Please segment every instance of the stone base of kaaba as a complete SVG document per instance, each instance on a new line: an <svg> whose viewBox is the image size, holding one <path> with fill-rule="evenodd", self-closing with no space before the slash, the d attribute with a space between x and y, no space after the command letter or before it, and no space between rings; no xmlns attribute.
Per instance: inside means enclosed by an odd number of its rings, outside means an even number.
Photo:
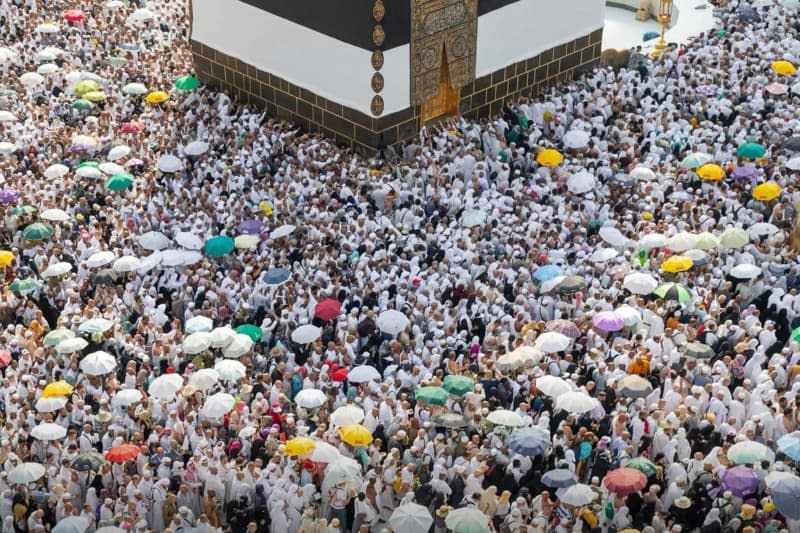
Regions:
<svg viewBox="0 0 800 533"><path fill-rule="evenodd" d="M319 96L308 90L211 48L197 41L192 41L196 75L210 86L224 90L239 101L265 109L269 115L291 121L307 131L321 132L339 144L349 146L362 153L373 153L379 148L412 138L418 134L421 124L421 106L416 106L382 116L374 117ZM601 51L602 28L582 37L549 49L534 57L516 63L481 77L461 89L460 113L469 118L490 117L501 113L504 103L511 97L529 94L533 95L553 84L571 79L581 72L599 65Z"/></svg>

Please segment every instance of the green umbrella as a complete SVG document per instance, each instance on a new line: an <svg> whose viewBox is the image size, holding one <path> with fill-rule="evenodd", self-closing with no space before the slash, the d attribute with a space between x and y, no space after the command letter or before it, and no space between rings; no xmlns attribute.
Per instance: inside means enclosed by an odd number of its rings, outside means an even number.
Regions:
<svg viewBox="0 0 800 533"><path fill-rule="evenodd" d="M678 283L671 282L660 285L652 292L663 299L677 301L680 303L687 303L691 301L691 296L687 289Z"/></svg>
<svg viewBox="0 0 800 533"><path fill-rule="evenodd" d="M416 400L426 402L424 403L435 405L444 405L449 397L448 391L441 387L435 386L426 386L418 389L414 392Z"/></svg>
<svg viewBox="0 0 800 533"><path fill-rule="evenodd" d="M763 145L756 143L749 142L740 146L737 150L737 155L742 158L749 159L757 159L763 157L767 151Z"/></svg>
<svg viewBox="0 0 800 533"><path fill-rule="evenodd" d="M235 328L235 332L249 336L254 342L258 342L262 336L262 332L260 328L254 325L250 324L244 324Z"/></svg>
<svg viewBox="0 0 800 533"><path fill-rule="evenodd" d="M457 375L447 375L443 381L442 388L455 395L462 396L469 392L473 391L475 385L473 380L465 376Z"/></svg>
<svg viewBox="0 0 800 533"><path fill-rule="evenodd" d="M793 340L800 342L800 327L796 327L791 333L791 336Z"/></svg>
<svg viewBox="0 0 800 533"><path fill-rule="evenodd" d="M39 241L44 240L53 235L54 231L53 227L49 224L42 222L37 222L27 226L22 233L24 239L30 241Z"/></svg>
<svg viewBox="0 0 800 533"><path fill-rule="evenodd" d="M44 346L56 346L64 340L75 337L75 333L68 329L62 327L52 331L45 336L44 341Z"/></svg>
<svg viewBox="0 0 800 533"><path fill-rule="evenodd" d="M79 164L77 168L89 167L98 168L99 168L100 164L99 162L95 161L84 161Z"/></svg>
<svg viewBox="0 0 800 533"><path fill-rule="evenodd" d="M217 236L206 241L204 248L206 254L210 257L219 257L229 254L234 248L234 239L227 236Z"/></svg>
<svg viewBox="0 0 800 533"><path fill-rule="evenodd" d="M78 99L73 102L72 108L78 110L90 110L94 108L94 104L86 99Z"/></svg>
<svg viewBox="0 0 800 533"><path fill-rule="evenodd" d="M123 173L119 173L112 176L106 181L106 188L113 191L121 191L126 189L133 185L134 179L130 174Z"/></svg>
<svg viewBox="0 0 800 533"><path fill-rule="evenodd" d="M37 209L31 206L24 205L22 206L17 206L11 210L12 215L21 216L35 213Z"/></svg>
<svg viewBox="0 0 800 533"><path fill-rule="evenodd" d="M648 477L652 476L657 472L657 468L655 464L648 459L641 457L637 457L627 462L625 465L626 468L631 468L639 471L643 473Z"/></svg>
<svg viewBox="0 0 800 533"><path fill-rule="evenodd" d="M180 90L185 91L191 91L196 89L201 86L201 81L191 75L178 77L175 81L175 87Z"/></svg>
<svg viewBox="0 0 800 533"><path fill-rule="evenodd" d="M27 279L16 279L9 285L9 289L16 292L25 293L35 290L38 286L35 280L29 278Z"/></svg>
<svg viewBox="0 0 800 533"><path fill-rule="evenodd" d="M118 67L123 66L127 64L127 59L123 57L117 56L111 56L106 59L107 63L112 66Z"/></svg>

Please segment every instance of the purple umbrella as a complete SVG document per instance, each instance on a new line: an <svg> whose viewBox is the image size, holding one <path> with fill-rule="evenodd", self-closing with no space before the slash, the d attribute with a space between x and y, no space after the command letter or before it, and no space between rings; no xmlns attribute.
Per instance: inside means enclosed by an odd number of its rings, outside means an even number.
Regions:
<svg viewBox="0 0 800 533"><path fill-rule="evenodd" d="M20 194L18 191L10 189L0 190L0 202L5 203L11 203L15 201L19 198Z"/></svg>
<svg viewBox="0 0 800 533"><path fill-rule="evenodd" d="M735 179L746 179L754 177L758 175L759 173L758 169L753 165L745 165L743 166L738 166L734 169L732 174Z"/></svg>
<svg viewBox="0 0 800 533"><path fill-rule="evenodd" d="M264 226L263 222L259 220L252 219L250 220L246 220L242 222L238 225L238 232L245 234L250 234L255 235L260 234Z"/></svg>
<svg viewBox="0 0 800 533"><path fill-rule="evenodd" d="M623 329L625 325L623 319L618 315L612 311L604 311L596 314L592 317L592 321L595 327L604 332L614 332Z"/></svg>
<svg viewBox="0 0 800 533"><path fill-rule="evenodd" d="M574 339L580 337L580 330L576 324L568 320L562 319L557 319L555 320L551 320L546 323L546 327L547 331L554 331Z"/></svg>
<svg viewBox="0 0 800 533"><path fill-rule="evenodd" d="M744 466L735 466L724 471L720 479L721 484L724 489L728 490L738 497L742 497L756 493L759 486L759 479L753 470Z"/></svg>
<svg viewBox="0 0 800 533"><path fill-rule="evenodd" d="M697 87L696 92L701 95L706 96L711 96L715 95L718 89L716 86L708 85L705 85Z"/></svg>

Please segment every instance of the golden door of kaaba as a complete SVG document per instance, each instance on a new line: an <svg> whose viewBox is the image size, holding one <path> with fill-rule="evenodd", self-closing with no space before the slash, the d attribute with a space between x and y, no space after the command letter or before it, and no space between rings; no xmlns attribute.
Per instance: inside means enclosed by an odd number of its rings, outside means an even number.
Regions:
<svg viewBox="0 0 800 533"><path fill-rule="evenodd" d="M411 101L413 105L420 105L423 123L435 118L459 113L460 88L474 80L476 64L478 0L411 0Z"/></svg>

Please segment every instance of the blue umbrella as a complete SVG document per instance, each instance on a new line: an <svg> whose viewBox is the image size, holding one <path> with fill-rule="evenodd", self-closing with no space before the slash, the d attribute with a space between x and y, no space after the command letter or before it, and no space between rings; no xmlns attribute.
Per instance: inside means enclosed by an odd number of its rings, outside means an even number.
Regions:
<svg viewBox="0 0 800 533"><path fill-rule="evenodd" d="M657 32L653 31L649 32L644 33L643 37L643 41L646 42L650 40L658 38L661 35Z"/></svg>
<svg viewBox="0 0 800 533"><path fill-rule="evenodd" d="M800 494L800 478L794 476L780 480L771 486L773 502L779 512L787 518L794 520L800 520L800 505L798 505L798 494Z"/></svg>
<svg viewBox="0 0 800 533"><path fill-rule="evenodd" d="M795 461L800 461L800 432L797 431L783 436L777 441L778 450L783 453Z"/></svg>
<svg viewBox="0 0 800 533"><path fill-rule="evenodd" d="M547 281L556 277L562 274L563 272L561 268L555 265L548 264L543 266L539 268L534 272L533 277L540 282Z"/></svg>
<svg viewBox="0 0 800 533"><path fill-rule="evenodd" d="M745 7L738 10L738 15L740 20L748 22L757 22L761 20L759 15L755 8L749 7Z"/></svg>
<svg viewBox="0 0 800 533"><path fill-rule="evenodd" d="M571 486L577 483L577 478L575 474L564 468L561 468L549 471L544 474L541 479L542 484L551 488L563 488Z"/></svg>
<svg viewBox="0 0 800 533"><path fill-rule="evenodd" d="M543 454L550 446L550 435L548 431L538 427L528 427L514 430L509 436L506 444L509 449L521 455L531 457Z"/></svg>
<svg viewBox="0 0 800 533"><path fill-rule="evenodd" d="M287 281L291 277L291 273L289 270L282 268L273 268L263 274L262 281L267 285L276 286L281 284Z"/></svg>

